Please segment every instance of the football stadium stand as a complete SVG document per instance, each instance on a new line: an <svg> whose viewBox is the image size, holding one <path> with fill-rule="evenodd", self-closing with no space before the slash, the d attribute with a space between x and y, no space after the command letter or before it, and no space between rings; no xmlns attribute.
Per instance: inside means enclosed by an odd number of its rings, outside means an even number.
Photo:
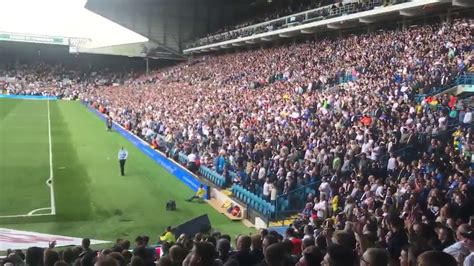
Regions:
<svg viewBox="0 0 474 266"><path fill-rule="evenodd" d="M145 265L304 265L474 265L474 157L473 128L474 62L473 39L474 21L470 12L423 18L419 24L410 23L352 34L336 34L248 49L240 47L233 52L194 54L212 51L207 45L222 46L222 42L242 42L242 38L294 28L318 22L330 25L329 19L347 19L348 14L359 15L365 12L384 12L410 5L413 12L418 1L326 1L295 1L293 5L270 11L264 16L195 41L187 51L194 56L187 61L148 72L105 70L94 72L52 63L4 65L0 70L0 88L6 95L41 95L78 100L105 116L111 117L117 126L141 139L150 147L186 169L199 180L209 185L209 203L233 220L247 219L260 230L256 235L237 235L234 250L229 235L219 233L171 236L172 227L160 237L158 246L148 243L149 237L139 236L133 248L128 240L119 240L111 247L98 251L90 249L87 239L80 248L55 250L53 242L47 249L8 250L4 265ZM434 1L444 8L447 1Z"/></svg>

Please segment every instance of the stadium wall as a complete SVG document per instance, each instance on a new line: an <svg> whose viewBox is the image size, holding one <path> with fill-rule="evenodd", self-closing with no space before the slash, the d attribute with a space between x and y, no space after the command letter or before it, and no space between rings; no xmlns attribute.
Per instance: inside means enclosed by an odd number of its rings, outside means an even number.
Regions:
<svg viewBox="0 0 474 266"><path fill-rule="evenodd" d="M195 176L186 169L180 165L169 159L162 153L151 148L149 144L136 136L132 134L124 128L118 124L114 122L113 125L113 129L129 141L136 147L145 154L158 164L180 180L190 188L194 191L197 191L201 183ZM96 114L101 119L105 121L106 119L105 115L101 113L97 110L93 108L88 105L87 108L92 112ZM208 198L208 186L203 186L206 190L206 198Z"/></svg>

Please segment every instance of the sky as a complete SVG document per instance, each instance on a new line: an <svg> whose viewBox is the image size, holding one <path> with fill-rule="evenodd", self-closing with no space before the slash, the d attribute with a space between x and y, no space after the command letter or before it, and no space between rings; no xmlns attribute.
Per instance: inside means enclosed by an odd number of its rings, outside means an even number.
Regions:
<svg viewBox="0 0 474 266"><path fill-rule="evenodd" d="M149 39L136 33L84 8L87 0L0 0L0 32L23 33L64 37L73 37L88 38L92 40L87 47L92 48L108 46L129 43L144 42Z"/></svg>

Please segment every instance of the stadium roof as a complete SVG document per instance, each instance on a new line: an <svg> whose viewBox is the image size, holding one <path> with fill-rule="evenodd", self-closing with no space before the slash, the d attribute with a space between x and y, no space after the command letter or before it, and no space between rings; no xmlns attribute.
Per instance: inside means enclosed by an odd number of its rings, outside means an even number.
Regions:
<svg viewBox="0 0 474 266"><path fill-rule="evenodd" d="M217 29L224 24L231 24L238 14L236 10L249 7L256 0L241 0L237 1L233 0L87 0L86 8L111 20L142 35L159 44L161 50L165 53L172 53L180 57L186 42L190 41L207 33Z"/></svg>
<svg viewBox="0 0 474 266"><path fill-rule="evenodd" d="M86 0L43 0L39 1L35 0L16 0L14 1L2 1L0 7L2 10L2 16L0 16L0 31L16 34L24 34L46 36L54 36L70 38L81 38L90 40L87 47L100 47L130 43L147 42L147 38L94 13L84 8Z"/></svg>

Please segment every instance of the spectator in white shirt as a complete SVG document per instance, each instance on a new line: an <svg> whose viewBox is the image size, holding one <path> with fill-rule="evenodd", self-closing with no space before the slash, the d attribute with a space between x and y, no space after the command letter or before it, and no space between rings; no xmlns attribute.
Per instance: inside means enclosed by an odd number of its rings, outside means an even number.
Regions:
<svg viewBox="0 0 474 266"><path fill-rule="evenodd" d="M456 233L456 237L459 241L444 249L443 252L447 253L451 255L461 264L466 256L469 254L469 250L464 244L465 236L464 238L463 234L468 232L470 227L468 224L462 224L457 228Z"/></svg>
<svg viewBox="0 0 474 266"><path fill-rule="evenodd" d="M394 155L393 154L392 152L390 155L390 157L387 164L387 171L392 172L396 169L397 165L397 161Z"/></svg>
<svg viewBox="0 0 474 266"><path fill-rule="evenodd" d="M468 250L469 248L470 253L464 260L463 266L470 266L474 265L474 232L472 229L471 231L464 233L460 234L464 237L464 245Z"/></svg>
<svg viewBox="0 0 474 266"><path fill-rule="evenodd" d="M472 111L468 109L465 114L464 116L463 123L466 125L470 124L472 121Z"/></svg>
<svg viewBox="0 0 474 266"><path fill-rule="evenodd" d="M270 195L272 187L272 184L269 178L267 178L263 186L263 196L265 200L269 200L270 199Z"/></svg>
<svg viewBox="0 0 474 266"><path fill-rule="evenodd" d="M331 189L326 177L324 177L323 176L322 181L319 187L319 190L321 194L326 194L324 195L329 196L331 191Z"/></svg>
<svg viewBox="0 0 474 266"><path fill-rule="evenodd" d="M277 194L277 190L276 186L272 185L271 187L270 194L270 200L272 203L272 204L276 202Z"/></svg>
<svg viewBox="0 0 474 266"><path fill-rule="evenodd" d="M328 205L326 199L326 194L321 194L320 197L320 201L317 203L315 205L313 209L317 212L317 215L318 219L322 220L326 219L327 215Z"/></svg>
<svg viewBox="0 0 474 266"><path fill-rule="evenodd" d="M192 152L187 156L188 160L188 169L193 173L197 171L198 167L196 163L197 157L197 155L193 152Z"/></svg>
<svg viewBox="0 0 474 266"><path fill-rule="evenodd" d="M258 179L261 180L265 179L266 173L266 169L263 167L261 165L258 173Z"/></svg>

